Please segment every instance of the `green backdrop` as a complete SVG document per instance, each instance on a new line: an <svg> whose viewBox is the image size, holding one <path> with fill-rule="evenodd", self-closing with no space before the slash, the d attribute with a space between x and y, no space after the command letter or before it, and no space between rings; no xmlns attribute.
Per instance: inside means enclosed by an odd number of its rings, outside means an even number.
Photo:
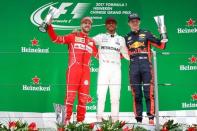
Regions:
<svg viewBox="0 0 197 131"><path fill-rule="evenodd" d="M50 5L60 9L62 13L54 19L53 23L57 33L61 35L69 33L74 29L79 28L80 20L83 16L88 16L92 17L94 21L92 29L89 35L92 37L99 33L105 32L104 21L107 16L114 16L118 22L117 32L124 37L130 30L127 24L127 17L130 12L137 12L141 17L141 27L149 30L158 36L157 26L152 17L159 15L165 15L165 21L169 38L166 50L161 51L156 49L157 53L158 72L159 94L159 106L160 110L193 110L197 109L197 85L196 81L197 71L197 30L196 23L197 17L196 0L164 0L153 0L149 1L145 0L102 0L98 1L92 0L69 1L55 0L50 1L44 0L40 1L36 0L26 1L28 0L13 0L11 1L2 1L0 5L1 18L0 23L1 27L0 41L0 111L7 111L34 112L52 112L53 108L52 103L64 103L65 91L65 74L67 67L67 45L57 45L52 43L47 34L39 31L37 26L46 15ZM132 106L132 98L131 93L128 89L129 82L128 79L128 68L129 62L122 59L122 86L120 104L120 112L127 112L133 111ZM93 102L89 104L87 108L89 112L95 112L97 100L96 96L97 82L98 61L93 57L91 67L91 95L93 98ZM110 106L109 97L107 97L106 107L106 111L110 111ZM171 86L163 86L167 83L172 84Z"/></svg>

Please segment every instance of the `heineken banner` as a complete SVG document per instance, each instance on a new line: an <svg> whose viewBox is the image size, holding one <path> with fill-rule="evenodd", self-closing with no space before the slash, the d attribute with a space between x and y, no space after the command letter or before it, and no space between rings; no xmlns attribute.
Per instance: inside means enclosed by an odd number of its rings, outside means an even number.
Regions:
<svg viewBox="0 0 197 131"><path fill-rule="evenodd" d="M58 35L64 35L80 29L80 21L83 16L90 16L93 20L92 29L88 36L92 37L100 33L105 33L105 18L112 16L117 19L117 33L124 37L130 30L128 23L128 15L133 12L137 12L141 18L141 28L150 30L151 32L159 37L158 28L153 16L164 15L166 28L168 33L168 42L165 50L154 49L157 53L158 82L159 98L159 111L197 110L197 85L196 81L197 73L197 17L196 0L185 0L177 1L167 0L163 1L159 0L153 0L149 1L143 0L90 0L74 0L70 1L56 0L29 1L23 0L20 1L14 0L11 1L2 1L0 6L1 18L0 23L1 27L0 62L0 110L7 112L37 112L41 113L50 112L54 112L53 103L57 103L64 104L66 88L66 71L68 64L68 49L67 45L53 44L47 33L39 32L38 27L42 22L47 14L51 5L59 10L59 13L55 15L52 23L55 30ZM122 59L121 62L122 79L120 101L120 112L133 112L133 99L129 84L129 61ZM97 98L96 94L97 88L97 80L99 63L97 59L93 58L90 67L91 71L90 94L93 99L93 101L87 105L87 112L96 112L97 106ZM110 97L108 92L106 102L105 111L110 113Z"/></svg>

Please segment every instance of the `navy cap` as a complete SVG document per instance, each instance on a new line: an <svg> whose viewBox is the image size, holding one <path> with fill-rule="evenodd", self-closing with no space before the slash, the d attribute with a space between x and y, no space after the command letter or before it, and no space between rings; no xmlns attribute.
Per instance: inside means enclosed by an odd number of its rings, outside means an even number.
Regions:
<svg viewBox="0 0 197 131"><path fill-rule="evenodd" d="M106 24L111 21L115 22L116 23L117 23L116 19L113 17L108 17L107 19L106 17L105 24Z"/></svg>
<svg viewBox="0 0 197 131"><path fill-rule="evenodd" d="M136 19L140 20L140 18L138 14L136 13L131 13L128 17L128 22L131 20Z"/></svg>

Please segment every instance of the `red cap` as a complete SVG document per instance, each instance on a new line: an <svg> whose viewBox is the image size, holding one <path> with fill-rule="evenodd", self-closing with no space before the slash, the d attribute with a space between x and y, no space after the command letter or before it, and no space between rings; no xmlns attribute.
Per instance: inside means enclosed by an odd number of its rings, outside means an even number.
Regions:
<svg viewBox="0 0 197 131"><path fill-rule="evenodd" d="M106 24L112 21L116 23L117 25L117 22L115 18L113 17L108 17L107 19L106 17L105 24Z"/></svg>

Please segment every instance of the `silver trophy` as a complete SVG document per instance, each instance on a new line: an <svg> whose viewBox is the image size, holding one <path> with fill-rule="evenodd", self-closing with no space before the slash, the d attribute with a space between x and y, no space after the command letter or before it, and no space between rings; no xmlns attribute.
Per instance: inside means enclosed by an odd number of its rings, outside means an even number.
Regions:
<svg viewBox="0 0 197 131"><path fill-rule="evenodd" d="M49 24L51 24L53 18L55 14L59 12L60 11L56 8L52 6L50 6L48 13L44 20L39 27L39 30L42 32L47 32L47 28Z"/></svg>
<svg viewBox="0 0 197 131"><path fill-rule="evenodd" d="M154 18L160 31L161 38L161 42L167 42L168 40L167 36L166 27L164 21L164 15L160 15L162 16L155 16Z"/></svg>
<svg viewBox="0 0 197 131"><path fill-rule="evenodd" d="M53 103L54 108L56 115L56 123L60 125L64 124L64 121L66 113L66 107L64 105L58 104Z"/></svg>

